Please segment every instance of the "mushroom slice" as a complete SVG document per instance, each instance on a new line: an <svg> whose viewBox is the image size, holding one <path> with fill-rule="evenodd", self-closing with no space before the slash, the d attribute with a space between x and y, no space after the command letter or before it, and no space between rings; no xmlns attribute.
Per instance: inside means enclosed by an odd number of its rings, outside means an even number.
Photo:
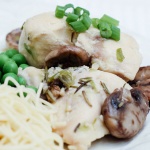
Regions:
<svg viewBox="0 0 150 150"><path fill-rule="evenodd" d="M7 34L6 39L6 41L9 47L14 48L18 50L18 46L19 40L21 34L21 30L22 29L18 28L11 31L11 32Z"/></svg>
<svg viewBox="0 0 150 150"><path fill-rule="evenodd" d="M136 84L136 86L142 89L144 95L147 96L147 97L150 102L150 78L145 80L140 81L139 80Z"/></svg>
<svg viewBox="0 0 150 150"><path fill-rule="evenodd" d="M144 94L147 96L149 101L150 101L150 66L146 66L144 67L140 67L139 71L138 71L134 80L133 81L129 81L129 84L133 87L138 87L142 89Z"/></svg>
<svg viewBox="0 0 150 150"><path fill-rule="evenodd" d="M65 46L59 47L59 48L55 50L50 52L46 58L45 57L46 64L48 67L57 66L60 64L64 66L61 66L64 68L78 66L87 65L90 61L90 57L89 57L87 52L81 48L80 48L76 46L67 45L69 46Z"/></svg>
<svg viewBox="0 0 150 150"><path fill-rule="evenodd" d="M118 138L131 138L137 134L143 126L147 116L149 108L148 104L148 100L139 88L134 88L130 90L129 90L122 88L122 89L114 91L105 101L102 108L102 113L104 117L104 121L106 126L112 135Z"/></svg>
<svg viewBox="0 0 150 150"><path fill-rule="evenodd" d="M147 80L145 79L150 79L150 66L146 66L144 67L140 67L140 68L136 75L134 80L136 81Z"/></svg>

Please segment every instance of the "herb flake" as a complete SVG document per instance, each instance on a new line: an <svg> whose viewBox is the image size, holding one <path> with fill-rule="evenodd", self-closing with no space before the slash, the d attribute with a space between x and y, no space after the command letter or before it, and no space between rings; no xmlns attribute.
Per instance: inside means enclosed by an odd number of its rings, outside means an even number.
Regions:
<svg viewBox="0 0 150 150"><path fill-rule="evenodd" d="M122 61L126 58L124 56L121 48L118 48L116 51L116 57L119 62L124 62Z"/></svg>
<svg viewBox="0 0 150 150"><path fill-rule="evenodd" d="M89 100L85 91L82 91L82 94L86 103L91 107L92 107L92 105Z"/></svg>
<svg viewBox="0 0 150 150"><path fill-rule="evenodd" d="M33 57L33 56L30 46L25 43L24 42L24 47L29 54Z"/></svg>
<svg viewBox="0 0 150 150"><path fill-rule="evenodd" d="M110 93L105 83L104 83L100 81L100 83L103 89L106 94L110 94Z"/></svg>

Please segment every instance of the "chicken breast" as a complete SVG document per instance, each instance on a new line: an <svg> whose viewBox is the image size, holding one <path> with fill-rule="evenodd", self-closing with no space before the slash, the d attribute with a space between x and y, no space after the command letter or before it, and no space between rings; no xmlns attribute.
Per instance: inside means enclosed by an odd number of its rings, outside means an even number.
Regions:
<svg viewBox="0 0 150 150"><path fill-rule="evenodd" d="M69 67L75 66L79 66L91 64L93 68L113 73L121 77L126 80L133 80L138 70L141 63L141 54L139 53L139 49L137 44L135 40L130 36L126 34L121 33L120 41L116 41L109 39L102 38L98 29L91 27L85 32L76 34L72 29L66 22L65 17L61 19L56 18L54 13L49 12L47 13L40 14L31 18L27 20L23 26L23 30L19 42L19 52L23 54L26 58L29 64L39 68L45 67L45 64L50 67L55 66L61 64L69 64ZM116 49L121 49L123 54L125 58L122 62L118 61L116 55Z"/></svg>
<svg viewBox="0 0 150 150"><path fill-rule="evenodd" d="M125 80L134 79L135 76L138 70L142 60L141 54L139 53L139 49L138 45L134 39L130 36L124 33L121 33L121 36L120 41L116 41L109 39L105 39L100 37L100 34L98 29L92 27L84 33L80 33L75 44L76 46L81 47L87 51L92 57L92 67L96 69L98 69L109 72L113 73L125 79ZM122 50L122 52L125 58L122 63L117 60L116 54L116 50L118 49L121 48Z"/></svg>
<svg viewBox="0 0 150 150"><path fill-rule="evenodd" d="M71 41L72 30L71 29L67 24L65 20L66 19L60 19L56 18L54 13L48 12L49 13L44 13L33 17L29 19L24 23L23 28L19 42L19 52L23 54L26 58L29 64L39 68L43 67L45 64L45 58L48 54L50 52L53 50L57 49L62 46L66 45L70 45L72 44Z"/></svg>
<svg viewBox="0 0 150 150"><path fill-rule="evenodd" d="M58 110L58 111L55 117L55 124L53 125L54 131L60 134L63 138L65 143L69 144L69 148L71 149L73 148L77 150L87 150L93 140L94 141L100 138L109 133L103 122L103 117L101 114L101 108L107 96L107 92L103 88L101 83L105 84L108 89L109 93L110 92L114 91L114 89L122 87L125 83L125 81L113 74L104 72L102 71L90 69L87 67L83 67L79 68L70 68L69 71L71 71L73 76L75 80L73 86L78 87L80 86L80 83L81 79L86 80L91 79L92 83L89 82L84 86L77 91L76 92L77 88L72 88L70 87L67 92L65 92L64 96L58 98L54 104L54 105ZM53 76L53 72L57 73L57 71L51 68L49 71L50 76ZM126 88L130 89L131 88L127 83Z"/></svg>
<svg viewBox="0 0 150 150"><path fill-rule="evenodd" d="M116 88L120 88L124 86L128 89L132 88L122 79L115 75L111 73L104 72L99 70L90 69L85 66L82 67L70 68L66 70L72 73L72 78L74 81L72 86L66 90L65 90L64 86L61 86L59 91L57 88L53 89L52 94L56 91L54 98L56 95L56 100L54 104L53 104L57 110L52 121L53 123L52 127L54 131L61 135L65 143L67 143L70 150L74 149L79 150L86 150L90 147L91 143L97 139L101 138L107 134L110 134L104 123L103 118L101 114L101 109L104 102L109 93L112 93ZM44 69L38 69L34 67L29 67L23 70L19 70L18 74L26 78L28 85L33 85L38 87L40 83L44 78ZM48 70L48 78L50 78L64 70L58 67L54 68L53 67ZM42 88L45 92L48 88L48 86ZM59 92L59 96L56 94Z"/></svg>

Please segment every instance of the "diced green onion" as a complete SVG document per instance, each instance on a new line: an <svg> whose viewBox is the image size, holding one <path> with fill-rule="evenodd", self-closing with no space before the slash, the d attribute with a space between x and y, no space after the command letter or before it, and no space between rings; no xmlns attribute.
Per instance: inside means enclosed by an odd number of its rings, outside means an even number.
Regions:
<svg viewBox="0 0 150 150"><path fill-rule="evenodd" d="M57 6L55 12L55 16L58 18L63 18L65 14L65 7L59 6Z"/></svg>
<svg viewBox="0 0 150 150"><path fill-rule="evenodd" d="M32 51L30 47L30 46L25 43L24 42L24 47L29 54L33 57Z"/></svg>
<svg viewBox="0 0 150 150"><path fill-rule="evenodd" d="M66 20L68 23L73 22L78 20L79 16L75 14L71 13L70 12L67 16Z"/></svg>
<svg viewBox="0 0 150 150"><path fill-rule="evenodd" d="M72 4L67 4L64 6L65 10L65 16L68 16L69 13L74 13L74 5ZM70 8L72 8L72 12L66 13L66 10Z"/></svg>
<svg viewBox="0 0 150 150"><path fill-rule="evenodd" d="M89 28L92 22L88 14L85 13L81 16L83 17L81 21L82 21L82 22L88 30L88 28Z"/></svg>
<svg viewBox="0 0 150 150"><path fill-rule="evenodd" d="M74 9L74 13L79 16L80 16L84 13L88 14L89 15L90 15L89 11L81 7L77 7Z"/></svg>
<svg viewBox="0 0 150 150"><path fill-rule="evenodd" d="M118 48L116 51L116 55L117 59L119 62L123 62L123 61L125 57L124 56L121 48Z"/></svg>
<svg viewBox="0 0 150 150"><path fill-rule="evenodd" d="M111 37L110 38L116 41L119 41L120 39L120 28L117 27L112 25L111 27L112 33Z"/></svg>
<svg viewBox="0 0 150 150"><path fill-rule="evenodd" d="M79 21L77 21L69 23L69 24L73 29L74 30L77 32L84 32L88 29L86 27L81 20Z"/></svg>
<svg viewBox="0 0 150 150"><path fill-rule="evenodd" d="M55 12L55 16L58 18L62 18L65 16L67 17L66 20L67 23L72 27L75 32L84 32L89 29L90 26L93 25L93 27L98 28L100 31L100 35L104 38L108 38L112 39L116 41L119 41L120 39L120 29L116 27L119 25L119 21L105 14L100 18L101 19L95 18L91 19L90 16L90 12L87 10L81 7L76 7L75 9L73 4L68 4L64 6L57 6ZM73 9L72 12L66 12L68 8L72 8Z"/></svg>
<svg viewBox="0 0 150 150"><path fill-rule="evenodd" d="M119 21L105 14L101 17L103 18L100 18L100 21L103 21L115 26L118 26L119 25Z"/></svg>
<svg viewBox="0 0 150 150"><path fill-rule="evenodd" d="M74 10L74 5L72 4L67 4L64 6L65 8L66 11L68 8L73 8Z"/></svg>
<svg viewBox="0 0 150 150"><path fill-rule="evenodd" d="M103 38L107 38L107 39L111 37L112 33L112 32L111 28L109 24L105 22L101 22L100 26L99 24L100 33Z"/></svg>
<svg viewBox="0 0 150 150"><path fill-rule="evenodd" d="M92 23L93 27L98 28L99 20L98 18L92 18Z"/></svg>

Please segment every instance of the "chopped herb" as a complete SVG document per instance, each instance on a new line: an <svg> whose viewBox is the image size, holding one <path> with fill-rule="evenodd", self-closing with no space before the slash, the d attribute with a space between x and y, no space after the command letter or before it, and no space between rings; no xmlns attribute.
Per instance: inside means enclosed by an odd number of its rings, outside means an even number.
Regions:
<svg viewBox="0 0 150 150"><path fill-rule="evenodd" d="M75 133L80 126L80 123L78 123L74 130Z"/></svg>
<svg viewBox="0 0 150 150"><path fill-rule="evenodd" d="M92 87L96 93L97 92L99 91L97 89L95 83L92 79L90 82Z"/></svg>
<svg viewBox="0 0 150 150"><path fill-rule="evenodd" d="M82 96L83 94L84 99L89 106L92 107L92 105L89 100L85 91L82 91Z"/></svg>
<svg viewBox="0 0 150 150"><path fill-rule="evenodd" d="M64 85L65 86L68 88L72 85L74 84L74 79L71 72L67 70L61 70L63 71L59 72L59 76L58 77L60 80Z"/></svg>
<svg viewBox="0 0 150 150"><path fill-rule="evenodd" d="M74 93L74 94L79 91L82 87L88 85L86 84L92 80L89 80L85 82L78 82L81 84L76 90Z"/></svg>
<svg viewBox="0 0 150 150"><path fill-rule="evenodd" d="M45 72L45 80L48 81L48 70L47 65L44 70Z"/></svg>
<svg viewBox="0 0 150 150"><path fill-rule="evenodd" d="M92 123L94 126L95 122L96 124L97 118L95 118Z"/></svg>
<svg viewBox="0 0 150 150"><path fill-rule="evenodd" d="M85 77L87 78L82 78L78 81L85 82L93 79L90 77Z"/></svg>
<svg viewBox="0 0 150 150"><path fill-rule="evenodd" d="M78 86L70 86L70 88L78 88Z"/></svg>
<svg viewBox="0 0 150 150"><path fill-rule="evenodd" d="M55 74L49 78L48 78L47 82L50 83L54 81L54 80L58 78L59 72Z"/></svg>
<svg viewBox="0 0 150 150"><path fill-rule="evenodd" d="M103 89L106 94L110 94L110 93L106 85L104 85L106 84L100 81L100 83Z"/></svg>
<svg viewBox="0 0 150 150"><path fill-rule="evenodd" d="M124 83L123 88L125 87L127 83Z"/></svg>
<svg viewBox="0 0 150 150"><path fill-rule="evenodd" d="M118 48L116 51L116 55L117 59L119 62L123 62L123 61L125 57L124 56L121 48Z"/></svg>
<svg viewBox="0 0 150 150"><path fill-rule="evenodd" d="M33 57L33 56L30 46L25 43L24 42L24 47L29 54Z"/></svg>
<svg viewBox="0 0 150 150"><path fill-rule="evenodd" d="M79 125L81 126L78 127L78 131L79 130L83 132L85 132L89 130L93 125L86 122ZM92 125L92 126L91 127L91 125Z"/></svg>
<svg viewBox="0 0 150 150"><path fill-rule="evenodd" d="M55 80L55 79L59 79L63 84L66 88L68 88L74 84L74 79L71 72L67 70L63 70L55 74L51 77L48 79L48 81L49 83Z"/></svg>
<svg viewBox="0 0 150 150"><path fill-rule="evenodd" d="M124 104L123 100L121 103L120 101L120 105L119 103L118 107L122 107Z"/></svg>
<svg viewBox="0 0 150 150"><path fill-rule="evenodd" d="M56 98L55 98L50 90L47 90L46 92L46 96L49 102L54 103L56 102Z"/></svg>
<svg viewBox="0 0 150 150"><path fill-rule="evenodd" d="M25 22L24 22L21 28L22 31L23 29L23 25L24 27Z"/></svg>

